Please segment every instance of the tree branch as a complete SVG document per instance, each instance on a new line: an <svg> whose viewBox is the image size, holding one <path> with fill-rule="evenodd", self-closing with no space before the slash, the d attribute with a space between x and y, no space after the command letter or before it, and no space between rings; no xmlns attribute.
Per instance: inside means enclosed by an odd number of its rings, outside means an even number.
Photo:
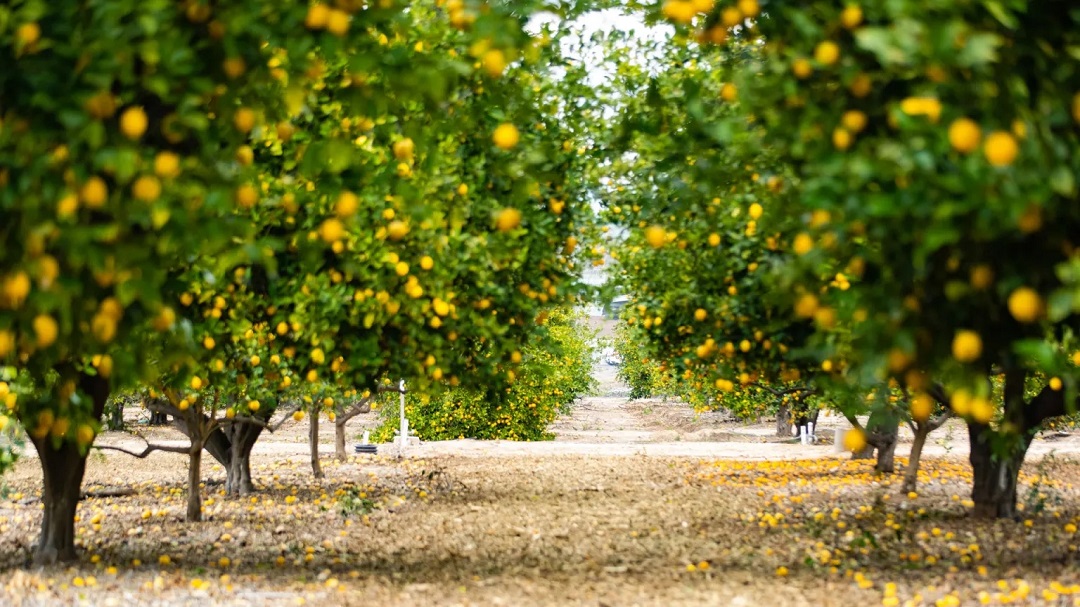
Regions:
<svg viewBox="0 0 1080 607"><path fill-rule="evenodd" d="M338 425L343 425L359 414L371 412L371 402L375 396L371 395L356 402L346 411L339 414L334 423Z"/></svg>
<svg viewBox="0 0 1080 607"><path fill-rule="evenodd" d="M933 419L927 422L928 433L938 429L954 416L954 414L951 408L947 407L945 412Z"/></svg>
<svg viewBox="0 0 1080 607"><path fill-rule="evenodd" d="M296 404L293 408L286 412L283 417L273 424L268 424L265 428L272 433L278 429L298 411L302 408L302 402Z"/></svg>
<svg viewBox="0 0 1080 607"><path fill-rule="evenodd" d="M146 441L146 446L143 451L139 452L130 451L121 447L106 445L94 445L94 449L118 451L140 459L148 457L153 451L160 451L169 453L188 454L192 451L190 447L184 447L161 445L152 444Z"/></svg>

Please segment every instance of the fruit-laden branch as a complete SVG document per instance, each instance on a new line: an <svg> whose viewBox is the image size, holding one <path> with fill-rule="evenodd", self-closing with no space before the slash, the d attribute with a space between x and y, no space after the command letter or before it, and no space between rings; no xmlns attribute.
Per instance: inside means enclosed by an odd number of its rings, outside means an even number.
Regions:
<svg viewBox="0 0 1080 607"><path fill-rule="evenodd" d="M280 427L296 411L301 407L297 405L275 424L271 424L266 420L254 417L238 415L232 418L218 419L213 420L208 427L207 433L211 433L222 426L237 423L249 423L267 430L272 433ZM150 402L146 405L149 410L155 413L164 413L177 418L185 418L187 414L168 401L158 399Z"/></svg>
<svg viewBox="0 0 1080 607"><path fill-rule="evenodd" d="M265 426L266 429L272 433L278 429L298 411L303 407L303 403L297 403L290 409L284 413L283 417L276 422L276 423Z"/></svg>
<svg viewBox="0 0 1080 607"><path fill-rule="evenodd" d="M374 393L355 402L346 410L337 415L336 424L343 425L356 416L363 413L367 413L371 411L371 403L377 395L390 392L394 392L403 394L407 392L399 386L391 385L379 385Z"/></svg>
<svg viewBox="0 0 1080 607"><path fill-rule="evenodd" d="M794 387L778 390L766 384L758 383L752 384L752 386L760 388L768 392L777 397L780 397L797 394L801 396L812 396L818 393L817 389L803 386Z"/></svg>

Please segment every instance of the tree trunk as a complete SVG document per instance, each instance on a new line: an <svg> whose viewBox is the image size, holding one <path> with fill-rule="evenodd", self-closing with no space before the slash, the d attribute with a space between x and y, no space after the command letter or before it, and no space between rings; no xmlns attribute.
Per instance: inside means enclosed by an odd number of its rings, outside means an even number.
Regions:
<svg viewBox="0 0 1080 607"><path fill-rule="evenodd" d="M198 522L202 520L201 511L202 505L200 492L201 472L200 474L202 451L202 447L193 447L189 453L188 496L186 518L187 522Z"/></svg>
<svg viewBox="0 0 1080 607"><path fill-rule="evenodd" d="M867 444L863 449L858 451L852 452L851 459L854 460L870 459L874 458L875 451L875 447L873 445Z"/></svg>
<svg viewBox="0 0 1080 607"><path fill-rule="evenodd" d="M788 437L792 436L792 428L791 409L787 404L781 403L778 408L776 419L776 435L779 437Z"/></svg>
<svg viewBox="0 0 1080 607"><path fill-rule="evenodd" d="M244 423L232 424L229 432L225 435L228 440L229 454L228 458L229 464L226 468L227 477L226 482L226 493L230 495L249 495L256 490L251 479L250 462L250 454L263 428L254 424Z"/></svg>
<svg viewBox="0 0 1080 607"><path fill-rule="evenodd" d="M904 478L901 490L905 493L916 491L918 479L918 474L921 458L921 454L930 431L930 429L927 423L921 423L916 426L916 431L909 457L909 462L905 472Z"/></svg>
<svg viewBox="0 0 1080 607"><path fill-rule="evenodd" d="M41 534L33 558L35 565L43 566L77 559L74 544L75 532L75 516L85 469L86 457L80 453L76 445L64 441L59 449L54 449L48 436L41 440L33 440L41 461L44 482L42 495L43 511Z"/></svg>
<svg viewBox="0 0 1080 607"><path fill-rule="evenodd" d="M168 415L164 413L151 413L151 415L147 425L154 426L160 426L168 424Z"/></svg>
<svg viewBox="0 0 1080 607"><path fill-rule="evenodd" d="M1025 439L1007 455L995 454L989 438L992 432L989 427L976 424L969 424L969 434L971 445L969 460L973 469L972 501L974 501L973 516L983 518L1016 518L1017 489L1018 474L1026 453L1028 444Z"/></svg>
<svg viewBox="0 0 1080 607"><path fill-rule="evenodd" d="M324 477L319 460L319 416L317 410L309 416L309 442L312 470L315 478L320 479Z"/></svg>
<svg viewBox="0 0 1080 607"><path fill-rule="evenodd" d="M348 456L347 455L345 444L345 424L346 420L340 418L335 421L335 452L336 458L340 461L346 461Z"/></svg>
<svg viewBox="0 0 1080 607"><path fill-rule="evenodd" d="M75 560L75 516L86 464L86 457L74 443L63 441L58 449L54 449L51 438L47 436L40 440L32 440L39 455L43 473L43 489L42 496L43 510L41 532L33 557L34 563L40 566ZM93 419L101 420L110 390L109 381L101 376L78 375L79 389L91 398ZM61 374L66 375L64 368Z"/></svg>
<svg viewBox="0 0 1080 607"><path fill-rule="evenodd" d="M893 473L895 469L895 450L898 442L896 434L885 436L885 443L877 447L877 459L875 465L875 471L878 473Z"/></svg>

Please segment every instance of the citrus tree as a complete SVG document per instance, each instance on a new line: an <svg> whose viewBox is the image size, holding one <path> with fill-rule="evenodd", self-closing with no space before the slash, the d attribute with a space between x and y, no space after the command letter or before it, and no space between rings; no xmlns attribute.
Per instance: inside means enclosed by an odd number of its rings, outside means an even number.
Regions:
<svg viewBox="0 0 1080 607"><path fill-rule="evenodd" d="M1062 4L947 3L929 6L922 2L902 1L864 6L832 3L761 3L717 3L710 13L688 15L687 21L714 23L737 15L741 34L727 39L757 38L761 52L730 76L730 96L765 129L764 141L799 181L799 192L779 210L807 221L788 245L797 254L786 290L812 289L823 267L839 262L852 267L849 289L831 291L819 300L849 332L816 331L811 342L827 356L843 347L853 381L866 384L892 377L911 394L912 416L921 418L931 402L949 406L968 423L974 472L973 497L976 515L1009 516L1015 512L1017 473L1031 439L1044 420L1075 410L1077 371L1068 341L1078 326L1075 284L1067 279L1076 262L1075 236L1080 218L1076 187L1080 72L1062 53L1077 42L1077 10ZM996 406L989 378L1003 374L1003 393ZM1032 394L1024 389L1035 373L1046 382ZM702 97L702 104L725 101Z"/></svg>
<svg viewBox="0 0 1080 607"><path fill-rule="evenodd" d="M410 427L423 440L449 440L462 438L524 440L550 439L549 425L562 413L566 413L572 403L595 388L592 372L595 361L595 335L588 330L580 313L564 308L556 308L537 319L538 328L524 343L519 351L512 352L504 370L514 378L509 384L479 387L445 387L407 399L406 412ZM383 423L373 436L376 441L391 441L398 422L398 408L386 406L383 410Z"/></svg>
<svg viewBox="0 0 1080 607"><path fill-rule="evenodd" d="M111 387L149 380L178 410L188 394L219 387L185 411L221 411L203 438L213 445L215 431L270 412L250 403L280 395L275 389L296 369L309 384L334 375L323 364L349 370L345 383L367 384L393 346L406 370L422 370L429 354L457 341L456 323L485 329L469 336L507 345L539 304L543 279L562 280L569 273L554 258L574 215L568 203L564 222L549 207L545 173L561 174L557 158L544 153L563 144L542 138L530 118L535 105L527 98L499 107L495 101L521 83L498 83L498 73L530 48L520 26L531 7L449 3L439 9L385 5L235 2L222 6L191 0L180 3L26 3L0 9L0 53L10 61L0 80L0 198L8 240L2 260L3 298L0 314L0 356L26 373L12 412L26 429L43 462L45 514L37 561L74 558L74 511L85 461ZM434 176L418 189L407 179L413 168L393 144L408 137L390 117L453 111L450 92L462 79L483 71L494 81L491 87L468 88L491 105L470 105L471 132L454 131L478 150L476 204L429 206ZM423 298L409 295L407 317L429 323L376 324L359 305L316 305L361 301L368 277L387 270L406 283L385 247L390 225L368 230L361 220L392 209L407 216L432 252L480 250L452 258L460 262ZM263 168L254 162L253 142L265 143L266 128L283 141L303 123L305 105L320 91L329 68L348 69L351 87L338 100L363 128L385 127L375 138L382 162L359 161L353 132L317 132L290 154L304 165ZM476 64L462 53L423 54L423 40L400 40L422 10L470 40L488 41ZM268 331L278 334L273 346L297 348L284 367L259 373L251 356L273 355ZM417 158L439 149L445 130L426 130L422 117L413 125ZM218 306L237 270L268 279ZM470 267L485 280L459 300L451 285ZM384 163L392 149L400 182L390 184L387 171L366 171ZM214 385L207 369L224 374L218 381L260 378L242 386ZM438 332L431 311L453 305L446 326ZM437 172L447 195L463 188L446 171ZM282 252L291 253L294 273L277 272ZM363 193L364 207L349 208L351 187ZM215 353L206 339L231 343L228 352ZM360 239L375 248L341 256ZM467 360L460 371L485 370L480 361ZM381 306L390 303L380 288L371 298ZM446 376L459 371L446 363Z"/></svg>

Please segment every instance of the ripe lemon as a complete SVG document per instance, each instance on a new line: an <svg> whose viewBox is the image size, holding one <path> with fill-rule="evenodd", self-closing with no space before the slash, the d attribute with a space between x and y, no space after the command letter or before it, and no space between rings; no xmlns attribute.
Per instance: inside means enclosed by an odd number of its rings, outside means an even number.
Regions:
<svg viewBox="0 0 1080 607"><path fill-rule="evenodd" d="M1053 377L1049 379L1048 385L1052 391L1061 391L1063 386L1063 381L1058 377Z"/></svg>
<svg viewBox="0 0 1080 607"><path fill-rule="evenodd" d="M156 175L164 179L176 178L180 173L180 157L176 154L168 151L164 151L157 154L154 161L154 171Z"/></svg>
<svg viewBox="0 0 1080 607"><path fill-rule="evenodd" d="M59 328L57 321L47 314L42 314L35 317L32 322L32 327L35 334L37 347L42 348L46 348L56 342L58 336Z"/></svg>
<svg viewBox="0 0 1080 607"><path fill-rule="evenodd" d="M59 200L57 204L57 215L61 218L66 218L70 217L76 213L78 209L79 203L78 197L74 194L68 193Z"/></svg>
<svg viewBox="0 0 1080 607"><path fill-rule="evenodd" d="M40 26L35 22L21 24L16 30L16 38L25 46L30 46L34 44L40 39L41 33Z"/></svg>
<svg viewBox="0 0 1080 607"><path fill-rule="evenodd" d="M357 195L350 191L345 190L340 194L335 204L335 214L339 217L345 218L354 215L357 211L359 207L359 199Z"/></svg>
<svg viewBox="0 0 1080 607"><path fill-rule="evenodd" d="M387 227L387 234L390 239L396 241L403 238L408 234L410 229L408 224L403 221L397 220L393 220Z"/></svg>
<svg viewBox="0 0 1080 607"><path fill-rule="evenodd" d="M844 128L853 133L859 133L867 126L867 118L866 114L858 110L849 110L843 114L841 121Z"/></svg>
<svg viewBox="0 0 1080 607"><path fill-rule="evenodd" d="M865 435L861 429L856 428L852 428L845 432L842 442L845 449L853 453L862 451L866 447L867 443Z"/></svg>
<svg viewBox="0 0 1080 607"><path fill-rule="evenodd" d="M856 5L847 5L841 13L840 17L840 21L843 27L850 30L855 28L861 24L863 19L863 12L860 6Z"/></svg>
<svg viewBox="0 0 1080 607"><path fill-rule="evenodd" d="M258 201L258 192L256 188L248 183L238 188L235 195L235 199L238 206L245 209L249 209L255 206Z"/></svg>
<svg viewBox="0 0 1080 607"><path fill-rule="evenodd" d="M948 131L948 138L951 146L959 152L966 154L973 152L977 149L981 139L981 131L977 123L967 117L954 120L950 125Z"/></svg>
<svg viewBox="0 0 1080 607"><path fill-rule="evenodd" d="M807 293L800 296L793 307L796 315L801 318L809 318L814 316L819 306L819 300L815 295Z"/></svg>
<svg viewBox="0 0 1080 607"><path fill-rule="evenodd" d="M103 179L94 175L86 181L80 189L79 196L82 203L87 207L93 209L98 209L105 205L108 195L108 189Z"/></svg>
<svg viewBox="0 0 1080 607"><path fill-rule="evenodd" d="M706 320L707 316L707 311L701 308L697 308L694 313L694 318L699 322Z"/></svg>
<svg viewBox="0 0 1080 607"><path fill-rule="evenodd" d="M246 63L241 57L227 58L222 64L222 70L228 78L234 80L243 75L246 71Z"/></svg>
<svg viewBox="0 0 1080 607"><path fill-rule="evenodd" d="M132 194L135 199L145 202L153 202L159 198L162 190L161 182L156 177L148 175L143 175L136 179L132 186Z"/></svg>
<svg viewBox="0 0 1080 607"><path fill-rule="evenodd" d="M254 153L251 147L246 145L238 147L236 154L236 158L239 163L244 166L248 166L252 164L254 159Z"/></svg>
<svg viewBox="0 0 1080 607"><path fill-rule="evenodd" d="M918 393L912 399L910 403L910 412L913 419L918 422L924 422L929 419L934 407L934 401L930 396L924 393Z"/></svg>
<svg viewBox="0 0 1080 607"><path fill-rule="evenodd" d="M336 218L331 218L326 220L320 225L319 231L319 235L326 243L332 243L341 240L346 235L345 227L342 221Z"/></svg>
<svg viewBox="0 0 1080 607"><path fill-rule="evenodd" d="M840 48L835 42L827 40L821 42L815 47L814 56L815 60L822 65L829 66L833 65L840 59Z"/></svg>
<svg viewBox="0 0 1080 607"><path fill-rule="evenodd" d="M499 231L506 232L510 231L520 226L522 219L521 211L515 208L505 208L498 213L496 219L496 226Z"/></svg>
<svg viewBox="0 0 1080 607"><path fill-rule="evenodd" d="M757 0L739 0L737 4L738 10L747 18L753 18L760 14L760 6Z"/></svg>
<svg viewBox="0 0 1080 607"><path fill-rule="evenodd" d="M434 263L433 258L426 255L421 258L420 263L420 267L424 270L432 270Z"/></svg>
<svg viewBox="0 0 1080 607"><path fill-rule="evenodd" d="M1042 315L1043 303L1039 294L1034 290L1028 287L1020 287L1012 292L1009 297L1007 303L1008 308L1012 316L1018 321L1022 323L1032 323L1037 321Z"/></svg>
<svg viewBox="0 0 1080 607"><path fill-rule="evenodd" d="M984 146L984 153L988 161L992 165L998 167L1004 167L1012 164L1018 155L1018 145L1013 135L1005 131L996 131L987 136Z"/></svg>
<svg viewBox="0 0 1080 607"><path fill-rule="evenodd" d="M738 94L737 87L732 83L726 83L721 87L720 96L724 101L731 102L736 101Z"/></svg>
<svg viewBox="0 0 1080 607"><path fill-rule="evenodd" d="M847 149L852 144L852 136L845 128L837 128L833 131L832 138L832 142L837 149L842 151Z"/></svg>
<svg viewBox="0 0 1080 607"><path fill-rule="evenodd" d="M813 69L812 64L807 59L799 57L792 63L792 70L795 76L800 79L804 79L808 78L812 75Z"/></svg>
<svg viewBox="0 0 1080 607"><path fill-rule="evenodd" d="M398 141L393 144L393 153L396 159L403 160L411 160L414 155L414 150L415 144L411 138L405 138Z"/></svg>
<svg viewBox="0 0 1080 607"><path fill-rule="evenodd" d="M725 27L729 29L738 25L743 22L743 13L736 7L726 7L721 13L721 20Z"/></svg>
<svg viewBox="0 0 1080 607"><path fill-rule="evenodd" d="M327 31L336 36L341 37L348 32L350 24L350 15L344 11L335 9L331 9L327 17L326 26Z"/></svg>
<svg viewBox="0 0 1080 607"><path fill-rule="evenodd" d="M20 307L26 299L31 289L31 281L27 273L22 271L19 271L5 278L3 285L3 298L6 304L14 308Z"/></svg>
<svg viewBox="0 0 1080 607"><path fill-rule="evenodd" d="M662 227L653 225L645 229L645 238L648 244L654 248L661 248L666 242L666 231Z"/></svg>
<svg viewBox="0 0 1080 607"><path fill-rule="evenodd" d="M715 247L719 245L721 241L720 235L716 233L711 233L708 237L708 245Z"/></svg>
<svg viewBox="0 0 1080 607"><path fill-rule="evenodd" d="M301 421L304 417L304 415L305 415L303 411L297 410L292 415L292 419L297 422Z"/></svg>
<svg viewBox="0 0 1080 607"><path fill-rule="evenodd" d="M972 418L979 423L987 424L993 419L994 413L994 407L992 402L985 398L981 397L976 397L971 400L970 407L970 413Z"/></svg>
<svg viewBox="0 0 1080 607"><path fill-rule="evenodd" d="M395 266L395 273L399 276L403 277L409 274L410 269L409 264L403 261L399 261Z"/></svg>
<svg viewBox="0 0 1080 607"><path fill-rule="evenodd" d="M305 20L305 26L309 29L317 30L326 28L329 20L330 8L324 4L315 3L309 7Z"/></svg>
<svg viewBox="0 0 1080 607"><path fill-rule="evenodd" d="M507 65L507 60L503 51L499 49L490 49L483 54L481 62L486 72L493 78L501 76Z"/></svg>
<svg viewBox="0 0 1080 607"><path fill-rule="evenodd" d="M981 338L977 332L965 329L957 331L952 342L952 353L954 358L958 361L964 363L969 363L979 359L982 353L982 343Z"/></svg>
<svg viewBox="0 0 1080 607"><path fill-rule="evenodd" d="M755 202L751 204L748 210L748 213L751 219L757 220L762 216L763 212L763 208L761 204Z"/></svg>
<svg viewBox="0 0 1080 607"><path fill-rule="evenodd" d="M254 128L256 120L256 115L253 109L242 107L237 109L233 117L233 123L236 129L242 133L250 133Z"/></svg>
<svg viewBox="0 0 1080 607"><path fill-rule="evenodd" d="M123 135L129 139L134 140L141 138L146 131L148 126L148 118L143 108L137 106L126 109L120 117L120 129Z"/></svg>
<svg viewBox="0 0 1080 607"><path fill-rule="evenodd" d="M520 133L515 125L507 123L503 123L496 128L493 134L493 141L496 146L504 150L509 150L515 147L520 142Z"/></svg>
<svg viewBox="0 0 1080 607"><path fill-rule="evenodd" d="M81 424L77 426L76 433L76 441L78 445L84 447L92 443L95 436L95 432L92 426L85 424Z"/></svg>
<svg viewBox="0 0 1080 607"><path fill-rule="evenodd" d="M257 400L250 400L248 403L248 409L253 412L257 412L261 406L260 402Z"/></svg>
<svg viewBox="0 0 1080 607"><path fill-rule="evenodd" d="M813 249L814 245L812 237L804 232L798 234L793 241L793 250L796 254L801 256L807 254Z"/></svg>
<svg viewBox="0 0 1080 607"><path fill-rule="evenodd" d="M685 0L666 0L662 6L662 13L668 19L677 23L684 24L689 24L693 19L697 12L692 2Z"/></svg>

